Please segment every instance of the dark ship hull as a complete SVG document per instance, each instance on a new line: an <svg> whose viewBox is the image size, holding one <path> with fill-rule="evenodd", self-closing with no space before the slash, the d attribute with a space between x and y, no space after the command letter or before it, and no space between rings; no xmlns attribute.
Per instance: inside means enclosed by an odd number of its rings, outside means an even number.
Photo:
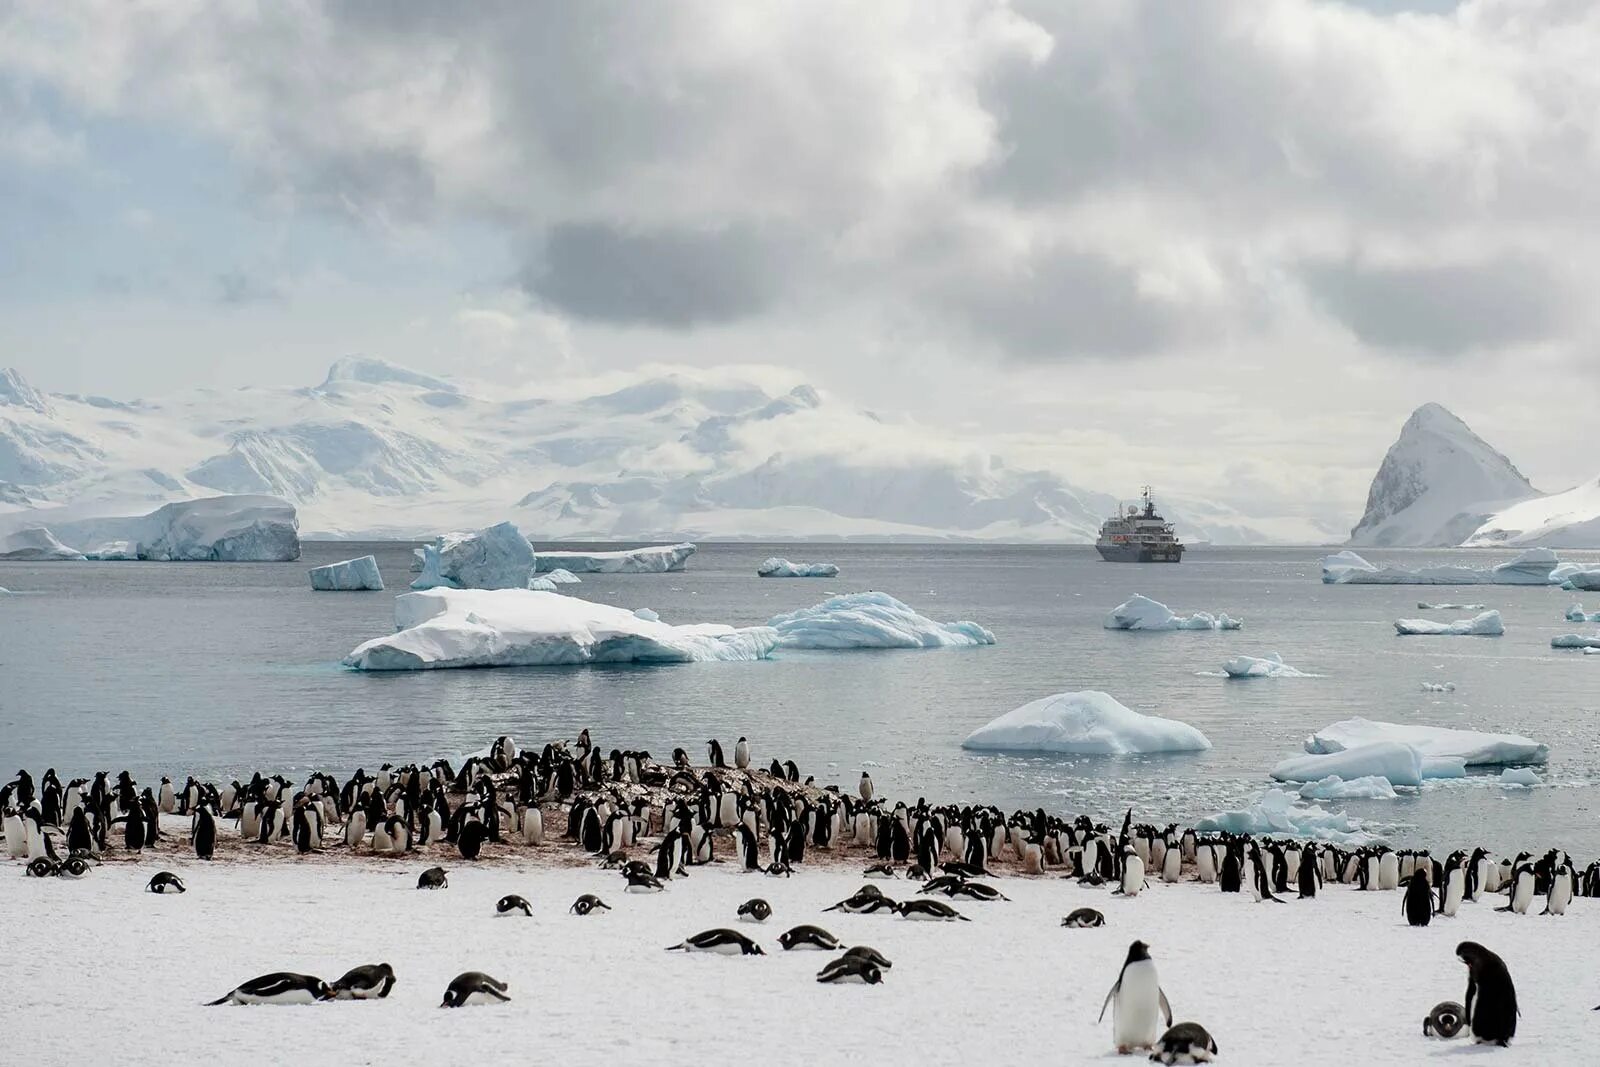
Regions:
<svg viewBox="0 0 1600 1067"><path fill-rule="evenodd" d="M1184 547L1180 544L1165 545L1157 547L1128 544L1097 544L1096 547L1103 560L1110 562L1143 563L1180 563Z"/></svg>

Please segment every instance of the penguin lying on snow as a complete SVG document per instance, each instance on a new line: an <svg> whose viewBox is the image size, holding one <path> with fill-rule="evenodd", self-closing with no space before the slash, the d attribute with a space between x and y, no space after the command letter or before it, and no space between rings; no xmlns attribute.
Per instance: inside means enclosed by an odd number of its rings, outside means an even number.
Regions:
<svg viewBox="0 0 1600 1067"><path fill-rule="evenodd" d="M765 955L760 945L736 931L724 928L719 928L701 932L686 939L677 945L667 947L669 952L675 950L709 952L726 955Z"/></svg>
<svg viewBox="0 0 1600 1067"><path fill-rule="evenodd" d="M746 921L765 922L772 912L770 904L762 898L754 898L740 905L736 913L738 917Z"/></svg>
<svg viewBox="0 0 1600 1067"><path fill-rule="evenodd" d="M583 917L595 910L612 910L601 899L592 894L583 894L576 899L569 911Z"/></svg>
<svg viewBox="0 0 1600 1067"><path fill-rule="evenodd" d="M1436 1005L1424 1019L1423 1028L1424 1036L1448 1039L1458 1035L1463 1027L1465 1013L1463 1008L1459 1003L1446 1001Z"/></svg>
<svg viewBox="0 0 1600 1067"><path fill-rule="evenodd" d="M305 1004L335 999L335 991L321 978L290 972L275 972L248 980L218 999L207 1003L207 1007L228 1004L272 1004L276 1005Z"/></svg>
<svg viewBox="0 0 1600 1067"><path fill-rule="evenodd" d="M507 984L484 973L475 971L460 974L450 982L444 994L441 1007L453 1008L471 1005L506 1002L510 999L506 992Z"/></svg>
<svg viewBox="0 0 1600 1067"><path fill-rule="evenodd" d="M532 916L531 906L525 898L515 894L509 894L500 898L496 905L496 914L502 916L514 915L519 912L528 917Z"/></svg>
<svg viewBox="0 0 1600 1067"><path fill-rule="evenodd" d="M1169 1065L1206 1063L1211 1062L1218 1053L1218 1047L1215 1041L1204 1027L1195 1022L1183 1022L1169 1027L1157 1041L1150 1056L1151 1061Z"/></svg>
<svg viewBox="0 0 1600 1067"><path fill-rule="evenodd" d="M1118 1054L1126 1054L1136 1048L1153 1049L1161 1031L1161 1019L1169 1027L1173 1024L1170 1005L1160 985L1158 974L1145 942L1135 940L1131 945L1118 978L1109 990L1098 1021L1102 1021L1107 1007L1113 1008L1113 1035Z"/></svg>
<svg viewBox="0 0 1600 1067"><path fill-rule="evenodd" d="M882 973L877 965L862 957L846 955L829 962L817 976L817 982L832 984L847 983L878 984L882 982Z"/></svg>
<svg viewBox="0 0 1600 1067"><path fill-rule="evenodd" d="M1101 927L1105 925L1104 915L1096 909L1088 908L1078 908L1062 919L1061 926L1071 928L1088 928Z"/></svg>
<svg viewBox="0 0 1600 1067"><path fill-rule="evenodd" d="M434 890L448 888L448 882L446 873L441 867L432 867L423 871L419 876L416 889Z"/></svg>
<svg viewBox="0 0 1600 1067"><path fill-rule="evenodd" d="M169 871L160 871L153 876L147 885L147 891L152 893L161 894L171 892L180 894L186 892L186 888L179 877Z"/></svg>
<svg viewBox="0 0 1600 1067"><path fill-rule="evenodd" d="M360 999L385 999L394 986L395 978L393 968L387 963L361 965L350 970L333 984L335 999L343 1000Z"/></svg>
<svg viewBox="0 0 1600 1067"><path fill-rule="evenodd" d="M930 921L971 921L946 904L936 900L911 899L902 902L895 907L902 919Z"/></svg>
<svg viewBox="0 0 1600 1067"><path fill-rule="evenodd" d="M813 925L803 924L792 928L780 936L779 943L785 951L796 949L818 949L826 951L834 951L840 947L838 940L826 930Z"/></svg>

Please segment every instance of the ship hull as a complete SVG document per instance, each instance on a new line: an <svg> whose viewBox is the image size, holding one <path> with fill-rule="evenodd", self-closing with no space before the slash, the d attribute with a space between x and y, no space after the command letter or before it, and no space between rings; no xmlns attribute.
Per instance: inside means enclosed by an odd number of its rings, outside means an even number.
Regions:
<svg viewBox="0 0 1600 1067"><path fill-rule="evenodd" d="M1180 563L1183 550L1181 545L1156 547L1120 544L1096 544L1096 547L1103 560L1110 562L1139 563Z"/></svg>

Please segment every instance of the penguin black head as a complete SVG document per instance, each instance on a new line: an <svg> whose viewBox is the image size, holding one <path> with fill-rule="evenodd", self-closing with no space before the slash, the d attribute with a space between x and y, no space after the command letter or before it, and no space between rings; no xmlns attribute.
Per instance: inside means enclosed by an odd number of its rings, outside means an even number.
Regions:
<svg viewBox="0 0 1600 1067"><path fill-rule="evenodd" d="M1149 946L1143 941L1135 940L1129 947L1125 965L1150 959Z"/></svg>

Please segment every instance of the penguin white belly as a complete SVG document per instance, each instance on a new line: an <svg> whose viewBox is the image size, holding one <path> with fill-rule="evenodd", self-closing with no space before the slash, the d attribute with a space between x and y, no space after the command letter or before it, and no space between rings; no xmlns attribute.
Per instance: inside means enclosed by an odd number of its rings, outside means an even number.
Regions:
<svg viewBox="0 0 1600 1067"><path fill-rule="evenodd" d="M1378 863L1378 888L1382 890L1394 890L1398 888L1400 880L1399 864L1397 855L1391 851L1383 854Z"/></svg>
<svg viewBox="0 0 1600 1067"><path fill-rule="evenodd" d="M1489 891L1490 865L1487 858L1479 861L1475 868L1476 874L1475 883L1470 899L1476 902L1480 899L1484 892Z"/></svg>
<svg viewBox="0 0 1600 1067"><path fill-rule="evenodd" d="M1518 876L1513 885L1512 894L1512 911L1517 914L1526 914L1534 896L1534 879L1530 872L1529 874Z"/></svg>
<svg viewBox="0 0 1600 1067"><path fill-rule="evenodd" d="M1038 844L1027 843L1022 846L1021 854L1023 873L1033 875L1044 874L1044 858L1043 851Z"/></svg>
<svg viewBox="0 0 1600 1067"><path fill-rule="evenodd" d="M26 857L28 853L29 845L27 832L24 828L22 819L14 815L7 814L4 819L4 828L6 840L8 858L16 859Z"/></svg>
<svg viewBox="0 0 1600 1067"><path fill-rule="evenodd" d="M486 993L475 991L462 1000L461 1006L473 1006L500 1003L501 999Z"/></svg>
<svg viewBox="0 0 1600 1067"><path fill-rule="evenodd" d="M965 856L965 837L960 827L952 826L945 831L945 849L951 854L958 857Z"/></svg>
<svg viewBox="0 0 1600 1067"><path fill-rule="evenodd" d="M1441 913L1447 917L1452 917L1456 915L1464 895L1465 881L1465 872L1460 867L1452 870L1448 877Z"/></svg>
<svg viewBox="0 0 1600 1067"><path fill-rule="evenodd" d="M1216 883L1217 875L1214 852L1210 845L1196 847L1196 863L1199 880L1203 883Z"/></svg>
<svg viewBox="0 0 1600 1067"><path fill-rule="evenodd" d="M1144 886L1145 874L1144 864L1136 853L1126 858L1121 886L1124 895L1131 896L1137 896Z"/></svg>
<svg viewBox="0 0 1600 1067"><path fill-rule="evenodd" d="M528 844L537 846L543 844L544 835L541 809L535 806L527 808L524 813L522 827L523 840Z"/></svg>
<svg viewBox="0 0 1600 1067"><path fill-rule="evenodd" d="M1547 900L1546 909L1550 915L1563 915L1571 898L1571 878L1564 870L1555 875Z"/></svg>
<svg viewBox="0 0 1600 1067"><path fill-rule="evenodd" d="M1161 1024L1159 976L1152 960L1140 960L1126 965L1122 973L1120 986L1113 1000L1113 1040L1117 1048L1151 1047L1161 1034Z"/></svg>
<svg viewBox="0 0 1600 1067"><path fill-rule="evenodd" d="M316 998L309 990L297 988L265 996L236 990L230 997L233 1002L246 1005L294 1005L316 1003Z"/></svg>
<svg viewBox="0 0 1600 1067"><path fill-rule="evenodd" d="M737 795L731 793L723 793L719 802L718 825L725 827L731 827L739 823Z"/></svg>
<svg viewBox="0 0 1600 1067"><path fill-rule="evenodd" d="M1176 883L1180 880L1181 872L1181 853L1176 849L1168 849L1164 857L1162 876L1163 880L1168 883Z"/></svg>

